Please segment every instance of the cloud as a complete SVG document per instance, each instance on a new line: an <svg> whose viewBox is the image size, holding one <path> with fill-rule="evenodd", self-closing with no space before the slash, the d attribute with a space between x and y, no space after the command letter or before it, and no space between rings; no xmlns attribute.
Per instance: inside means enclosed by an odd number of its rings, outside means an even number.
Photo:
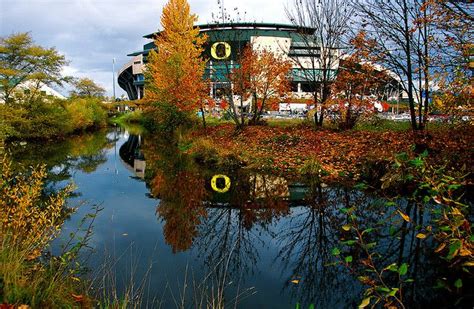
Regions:
<svg viewBox="0 0 474 309"><path fill-rule="evenodd" d="M107 89L108 95L112 95L112 58L116 59L116 71L129 60L127 53L140 50L147 41L141 36L150 33L159 29L161 11L166 1L162 0L0 0L0 36L6 36L13 33L30 31L36 43L46 47L54 46L71 62L69 67L63 70L69 74L79 77L90 77ZM234 12L234 7L238 7L240 13L246 12L245 21L285 22L283 0L262 0L258 1L246 0L231 2L227 0L225 6L228 12ZM218 12L217 0L189 0L192 9L199 17L199 23L208 23L213 21L212 14ZM117 96L123 92L117 85ZM66 88L62 93L67 94Z"/></svg>

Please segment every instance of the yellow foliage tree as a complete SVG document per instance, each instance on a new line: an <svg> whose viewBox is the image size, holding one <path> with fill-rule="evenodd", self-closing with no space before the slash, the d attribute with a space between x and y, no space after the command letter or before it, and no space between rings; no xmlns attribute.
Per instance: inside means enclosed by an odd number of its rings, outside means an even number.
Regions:
<svg viewBox="0 0 474 309"><path fill-rule="evenodd" d="M186 0L170 0L163 9L161 20L162 31L155 38L156 51L151 51L147 68L147 90L145 96L148 101L174 106L181 112L194 111L202 107L202 103L207 94L207 85L203 78L205 66L205 61L201 56L206 37L199 34L199 28L195 28L193 23L197 21L197 15L190 13L190 6Z"/></svg>
<svg viewBox="0 0 474 309"><path fill-rule="evenodd" d="M59 231L64 221L65 215L64 207L68 196L72 190L71 185L44 200L41 196L46 176L45 166L41 166L28 173L24 173L14 174L11 168L11 162L4 156L0 162L0 181L2 185L0 189L0 244L4 244L5 241L12 245L17 245L23 248L27 248L33 252L39 252Z"/></svg>

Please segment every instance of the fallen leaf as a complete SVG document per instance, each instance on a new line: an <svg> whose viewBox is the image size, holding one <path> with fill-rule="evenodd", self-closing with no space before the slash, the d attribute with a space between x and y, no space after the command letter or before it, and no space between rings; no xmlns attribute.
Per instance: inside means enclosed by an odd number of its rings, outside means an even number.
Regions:
<svg viewBox="0 0 474 309"><path fill-rule="evenodd" d="M84 296L82 295L71 294L71 295L73 298L75 302L82 302L84 300Z"/></svg>

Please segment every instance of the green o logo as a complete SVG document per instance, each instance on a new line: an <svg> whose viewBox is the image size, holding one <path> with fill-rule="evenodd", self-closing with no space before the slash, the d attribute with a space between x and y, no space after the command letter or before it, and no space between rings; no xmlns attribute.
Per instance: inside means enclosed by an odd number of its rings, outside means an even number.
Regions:
<svg viewBox="0 0 474 309"><path fill-rule="evenodd" d="M231 181L229 177L225 175L214 175L212 179L211 180L211 186L213 190L219 193L223 193L227 192L230 188L231 184ZM224 187L222 188L217 187L217 179L224 179Z"/></svg>
<svg viewBox="0 0 474 309"><path fill-rule="evenodd" d="M231 47L228 43L224 42L215 42L211 47L211 57L217 60L223 60L229 58L231 54Z"/></svg>

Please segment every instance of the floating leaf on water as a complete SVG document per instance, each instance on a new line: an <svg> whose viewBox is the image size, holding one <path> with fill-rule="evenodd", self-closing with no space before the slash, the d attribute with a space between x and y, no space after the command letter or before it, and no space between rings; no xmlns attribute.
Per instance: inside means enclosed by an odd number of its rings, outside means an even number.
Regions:
<svg viewBox="0 0 474 309"><path fill-rule="evenodd" d="M298 279L295 279L291 280L291 283L296 284L300 283L299 282L299 280Z"/></svg>

